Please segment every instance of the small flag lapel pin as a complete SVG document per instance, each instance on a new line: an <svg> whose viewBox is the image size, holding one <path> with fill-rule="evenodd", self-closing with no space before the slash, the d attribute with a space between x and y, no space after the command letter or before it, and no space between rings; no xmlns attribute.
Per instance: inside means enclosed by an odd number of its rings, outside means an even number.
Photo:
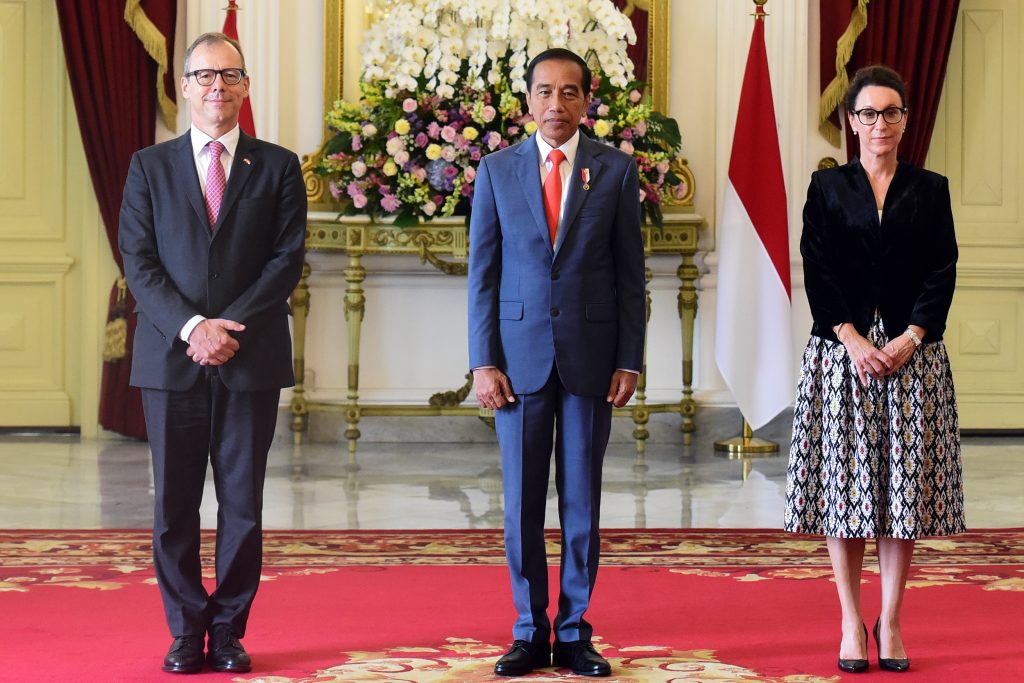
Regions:
<svg viewBox="0 0 1024 683"><path fill-rule="evenodd" d="M590 188L589 184L590 178L590 168L583 168L582 170L583 190L589 190Z"/></svg>

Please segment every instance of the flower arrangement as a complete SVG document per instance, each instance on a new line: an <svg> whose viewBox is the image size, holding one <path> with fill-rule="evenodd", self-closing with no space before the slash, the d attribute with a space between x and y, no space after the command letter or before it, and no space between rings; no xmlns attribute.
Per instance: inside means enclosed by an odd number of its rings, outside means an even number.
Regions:
<svg viewBox="0 0 1024 683"><path fill-rule="evenodd" d="M317 171L327 177L332 195L351 213L394 216L396 225L407 226L436 217L469 214L477 165L483 156L525 139L537 129L520 96L526 91L525 72L529 59L549 47L562 46L586 57L594 72L591 104L581 124L586 135L635 155L640 173L642 206L646 218L660 226L662 202L685 193L685 181L672 171L682 142L675 121L651 110L641 95L642 84L632 80L632 64L626 55L625 45L636 41L631 23L609 0L566 0L559 4L530 0L480 0L470 3L453 0L400 0L386 20L377 22L365 38L360 102L337 102L326 120L334 134L325 144Z"/></svg>

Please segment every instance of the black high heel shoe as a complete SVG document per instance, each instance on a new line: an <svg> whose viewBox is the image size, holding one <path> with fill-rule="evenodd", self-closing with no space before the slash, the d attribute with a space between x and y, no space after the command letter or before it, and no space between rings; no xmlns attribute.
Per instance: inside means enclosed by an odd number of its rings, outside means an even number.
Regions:
<svg viewBox="0 0 1024 683"><path fill-rule="evenodd" d="M908 670L910 666L910 662L909 658L881 658L880 636L880 618L876 622L873 631L874 636L879 655L879 665L881 669L893 672L904 672Z"/></svg>
<svg viewBox="0 0 1024 683"><path fill-rule="evenodd" d="M862 673L868 670L869 664L869 659L848 659L838 658L838 668L842 671L849 673ZM867 631L866 626L862 624L865 640L865 646L867 649Z"/></svg>

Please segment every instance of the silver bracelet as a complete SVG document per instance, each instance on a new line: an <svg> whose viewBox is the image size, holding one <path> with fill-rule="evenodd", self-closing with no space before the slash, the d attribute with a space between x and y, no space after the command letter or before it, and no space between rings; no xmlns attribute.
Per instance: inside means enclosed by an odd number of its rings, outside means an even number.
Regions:
<svg viewBox="0 0 1024 683"><path fill-rule="evenodd" d="M905 332L906 335L909 336L915 347L916 348L921 346L922 341L918 334L908 327Z"/></svg>

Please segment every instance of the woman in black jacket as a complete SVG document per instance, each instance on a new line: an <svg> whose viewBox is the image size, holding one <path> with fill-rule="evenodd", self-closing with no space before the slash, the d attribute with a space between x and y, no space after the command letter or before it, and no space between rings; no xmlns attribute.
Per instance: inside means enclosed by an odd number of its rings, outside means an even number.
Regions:
<svg viewBox="0 0 1024 683"><path fill-rule="evenodd" d="M860 585L866 538L877 538L883 603L874 630L881 669L904 672L909 666L901 634L900 609L916 538L959 533L965 531L958 417L949 360L942 340L954 288L957 253L947 178L897 160L897 148L908 120L904 85L898 74L885 66L871 66L856 72L845 98L848 121L859 143L859 157L842 167L814 172L808 192L801 243L806 289L814 324L804 355L796 402L788 476L785 527L788 531L826 536L842 610L842 636L838 668L852 673L867 670L867 633L860 607Z"/></svg>

